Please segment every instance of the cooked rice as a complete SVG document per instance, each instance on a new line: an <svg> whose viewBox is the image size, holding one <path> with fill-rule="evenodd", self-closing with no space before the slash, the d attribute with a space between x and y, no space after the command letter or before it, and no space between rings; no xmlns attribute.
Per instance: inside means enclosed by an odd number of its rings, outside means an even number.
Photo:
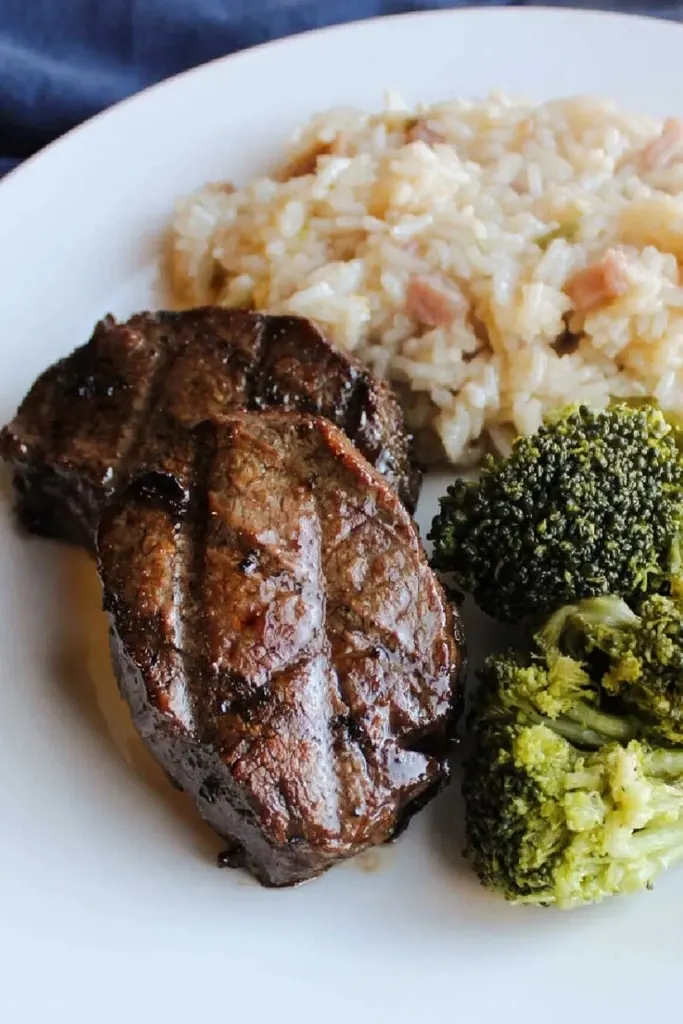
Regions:
<svg viewBox="0 0 683 1024"><path fill-rule="evenodd" d="M548 409L579 401L603 408L613 397L652 396L666 409L683 409L683 291L678 263L683 260L683 125L623 114L611 103L583 97L537 105L496 96L481 102L459 100L409 111L394 97L380 115L345 108L316 116L296 134L283 172L238 188L211 184L181 202L174 224L172 265L178 300L187 305L213 302L302 315L314 319L343 347L354 352L378 373L400 383L412 428L434 428L450 461L462 464L477 458L486 444L505 452L514 434L534 431ZM619 286L600 297L610 259Z"/></svg>

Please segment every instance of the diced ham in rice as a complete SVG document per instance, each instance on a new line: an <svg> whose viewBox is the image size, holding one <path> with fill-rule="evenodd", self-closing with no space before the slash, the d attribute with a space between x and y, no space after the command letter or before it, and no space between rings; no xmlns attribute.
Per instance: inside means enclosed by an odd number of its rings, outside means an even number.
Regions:
<svg viewBox="0 0 683 1024"><path fill-rule="evenodd" d="M628 290L627 261L623 253L610 249L605 254L601 261L580 271L571 277L565 286L565 291L571 300L574 311L585 312L596 308L621 296Z"/></svg>
<svg viewBox="0 0 683 1024"><path fill-rule="evenodd" d="M642 164L646 170L658 170L668 167L672 162L683 159L683 118L670 118L665 121L660 135L645 146L641 152Z"/></svg>
<svg viewBox="0 0 683 1024"><path fill-rule="evenodd" d="M175 298L183 305L211 302L311 317L339 345L352 351L375 372L398 383L410 428L439 436L438 455L465 464L488 446L503 452L514 433L528 431L553 409L575 403L604 407L614 398L653 396L664 409L683 410L683 118L661 120L622 112L606 100L577 97L537 105L496 94L484 100L459 99L410 109L397 97L389 98L384 112L339 107L316 115L298 130L277 174L245 182L232 193L208 186L181 203L173 227L171 261Z"/></svg>
<svg viewBox="0 0 683 1024"><path fill-rule="evenodd" d="M409 282L406 293L406 313L420 324L429 327L447 327L466 313L468 306L467 301L458 286L437 276L414 275Z"/></svg>

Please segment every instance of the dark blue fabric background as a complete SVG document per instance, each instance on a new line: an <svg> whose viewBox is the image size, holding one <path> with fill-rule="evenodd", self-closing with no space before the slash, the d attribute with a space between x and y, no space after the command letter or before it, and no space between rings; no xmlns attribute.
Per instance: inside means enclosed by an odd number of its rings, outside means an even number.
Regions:
<svg viewBox="0 0 683 1024"><path fill-rule="evenodd" d="M0 175L63 132L93 114L141 88L197 64L270 39L349 20L408 11L463 6L450 0L301 0L0 0ZM562 0L554 6L589 6L645 12L671 18L683 17L683 0L648 7L636 2ZM483 0L493 5L506 0Z"/></svg>

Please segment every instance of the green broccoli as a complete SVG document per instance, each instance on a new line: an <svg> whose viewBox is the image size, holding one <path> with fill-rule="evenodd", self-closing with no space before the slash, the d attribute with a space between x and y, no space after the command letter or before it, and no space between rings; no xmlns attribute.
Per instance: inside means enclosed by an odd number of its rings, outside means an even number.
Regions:
<svg viewBox="0 0 683 1024"><path fill-rule="evenodd" d="M472 717L478 722L521 722L527 725L538 724L548 725L565 738L583 747L596 747L614 740L625 742L640 735L645 731L636 718L607 711L601 707L599 690L581 662L569 656L554 654L546 658L540 653L522 654L515 651L507 651L489 658L480 674L480 684Z"/></svg>
<svg viewBox="0 0 683 1024"><path fill-rule="evenodd" d="M635 739L624 745L613 741L594 751L583 751L547 726L498 721L485 724L478 732L476 750L469 763L463 788L467 811L468 854L482 883L514 902L571 907L650 887L659 872L683 856L683 751L656 750Z"/></svg>
<svg viewBox="0 0 683 1024"><path fill-rule="evenodd" d="M453 573L455 585L472 594L482 609L501 621L514 622L592 596L615 593L627 599L657 591L683 593L683 454L677 443L678 433L656 407L620 404L601 412L581 407L564 413L529 437L518 438L508 458L497 461L489 457L477 482L456 481L442 500L428 537L434 542L433 563L437 569Z"/></svg>
<svg viewBox="0 0 683 1024"><path fill-rule="evenodd" d="M536 637L536 646L552 660L568 655L582 662L604 694L619 698L623 704L641 719L651 733L675 744L683 744L683 601L670 596L654 595L643 600L636 613L623 601L614 597L590 599L562 609L553 615Z"/></svg>
<svg viewBox="0 0 683 1024"><path fill-rule="evenodd" d="M658 872L683 855L683 751L652 747L644 737L647 729L637 717L618 714L601 707L603 694L584 664L552 647L552 628L547 657L540 653L540 643L526 656L511 651L491 657L486 664L470 716L473 751L465 767L464 790L468 855L482 883L515 902L574 906L650 886Z"/></svg>

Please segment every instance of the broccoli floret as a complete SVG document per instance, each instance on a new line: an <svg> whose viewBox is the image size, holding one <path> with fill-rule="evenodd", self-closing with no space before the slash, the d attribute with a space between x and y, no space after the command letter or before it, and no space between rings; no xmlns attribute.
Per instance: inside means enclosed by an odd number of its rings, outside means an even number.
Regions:
<svg viewBox="0 0 683 1024"><path fill-rule="evenodd" d="M660 411L649 405L634 407L622 404L600 412L581 407L559 416L530 437L518 438L506 460L487 459L478 482L457 481L448 489L428 536L434 542L433 565L454 575L455 585L472 594L482 609L501 621L513 622L592 596L615 593L627 599L657 591L683 592L683 455L677 443L677 433Z"/></svg>
<svg viewBox="0 0 683 1024"><path fill-rule="evenodd" d="M654 595L643 600L636 613L625 602L615 598L589 599L556 612L536 637L537 646L551 660L568 655L580 660L604 693L620 698L624 705L637 715L651 732L674 744L683 744L683 601L673 597Z"/></svg>
<svg viewBox="0 0 683 1024"><path fill-rule="evenodd" d="M658 873L683 856L683 751L654 750L638 740L604 745L595 751L582 751L547 725L526 725L516 722L490 721L479 724L476 750L469 763L463 788L466 803L468 854L482 883L514 902L572 907L651 886Z"/></svg>
<svg viewBox="0 0 683 1024"><path fill-rule="evenodd" d="M473 752L466 765L463 788L465 798L468 854L481 881L513 901L571 906L650 885L657 872L683 854L683 749L665 749L654 742L653 715L642 715L640 704L633 700L633 712L623 711L613 696L623 697L620 686L611 691L602 682L615 665L626 664L631 647L619 639L642 627L642 619L618 598L591 599L559 611L536 633L528 652L507 651L488 658L469 715ZM670 611L671 599L653 596L643 607L652 605L651 627L658 609ZM648 662L654 677L656 663Z"/></svg>
<svg viewBox="0 0 683 1024"><path fill-rule="evenodd" d="M525 654L509 651L490 657L479 674L480 684L471 718L476 722L515 722L550 725L558 734L580 746L594 748L614 740L627 741L643 732L639 721L631 716L611 713L601 708L599 690L580 661L557 652L546 658L540 653Z"/></svg>

